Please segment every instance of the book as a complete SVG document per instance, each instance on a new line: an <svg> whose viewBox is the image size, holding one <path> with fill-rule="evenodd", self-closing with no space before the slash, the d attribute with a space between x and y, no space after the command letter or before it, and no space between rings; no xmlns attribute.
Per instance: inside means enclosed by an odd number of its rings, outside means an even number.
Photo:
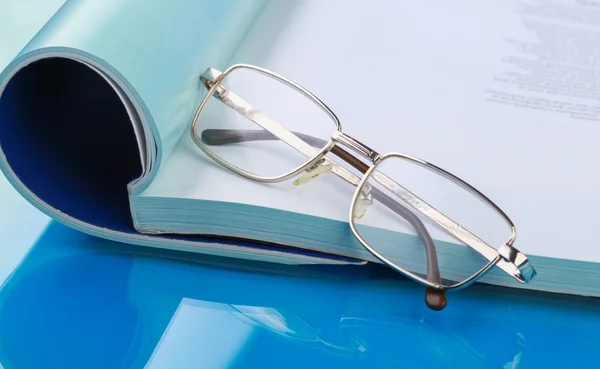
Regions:
<svg viewBox="0 0 600 369"><path fill-rule="evenodd" d="M533 281L523 285L495 267L480 281L498 285L600 297L600 254L594 246L599 177L596 143L599 132L598 57L593 46L600 30L594 20L600 11L593 3L564 1L444 2L429 0L416 3L377 1L365 4L340 2L184 1L161 4L129 0L117 3L66 2L0 74L0 167L13 186L29 201L51 217L81 231L122 242L222 256L287 264L360 264L380 261L353 236L347 217L355 188L340 183L331 174L297 187L289 181L268 185L247 180L216 164L195 145L189 131L195 112L208 91L200 76L211 67L221 71L239 62L266 68L299 83L324 101L338 116L344 131L380 152L404 152L436 164L471 183L507 212L518 228L517 248L529 258L538 273ZM452 244L450 256L456 258L455 269L472 269L464 247ZM448 198L446 204L459 209L463 203Z"/></svg>

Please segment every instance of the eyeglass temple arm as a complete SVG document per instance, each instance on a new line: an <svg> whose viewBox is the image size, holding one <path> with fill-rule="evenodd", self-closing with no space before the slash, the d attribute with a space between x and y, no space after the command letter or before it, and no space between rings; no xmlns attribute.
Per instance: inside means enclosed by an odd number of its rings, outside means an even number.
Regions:
<svg viewBox="0 0 600 369"><path fill-rule="evenodd" d="M255 141L279 140L279 138L268 131L256 129L257 130L227 129L206 129L201 132L201 139L208 145L222 145ZM326 141L316 137L293 131L292 132L290 132L312 146L318 148L327 145Z"/></svg>
<svg viewBox="0 0 600 369"><path fill-rule="evenodd" d="M403 218L413 227L424 246L427 258L427 280L433 283L441 284L441 279L434 241L421 220L415 214L386 194L372 186L371 191L375 199ZM262 130L218 129L206 129L201 132L201 138L204 143L208 145L223 145L253 141L278 140L280 139L268 131ZM330 151L334 154L347 162L362 173L365 174L369 166L342 148L336 146ZM327 142L319 138L297 132L291 132L295 135L312 146L318 148L326 146Z"/></svg>

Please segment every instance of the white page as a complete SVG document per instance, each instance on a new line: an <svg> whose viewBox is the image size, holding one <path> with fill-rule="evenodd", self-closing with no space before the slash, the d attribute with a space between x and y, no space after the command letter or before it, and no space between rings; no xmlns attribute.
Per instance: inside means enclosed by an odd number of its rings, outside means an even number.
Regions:
<svg viewBox="0 0 600 369"><path fill-rule="evenodd" d="M518 226L517 248L527 254L600 262L600 252L596 240L600 199L599 149L600 51L600 8L584 2L568 1L381 1L314 1L294 1L288 15L279 15L281 32L268 31L277 20L277 10L266 14L232 61L256 64L275 71L305 86L333 109L341 121L343 130L380 152L399 151L420 157L454 173L479 189L499 205ZM289 181L282 184L261 184L242 179L215 165L185 136L144 196L165 196L247 203L346 221L353 188L330 176L297 188ZM519 89L515 80L523 86L548 82L549 93ZM577 66L575 61L558 61L555 55L585 58L589 66ZM575 90L586 92L592 97L573 97ZM491 102L501 93L508 103ZM578 106L580 113L575 118L567 111ZM561 64L554 77L549 76L550 68ZM543 109L534 108L537 101L551 106Z"/></svg>

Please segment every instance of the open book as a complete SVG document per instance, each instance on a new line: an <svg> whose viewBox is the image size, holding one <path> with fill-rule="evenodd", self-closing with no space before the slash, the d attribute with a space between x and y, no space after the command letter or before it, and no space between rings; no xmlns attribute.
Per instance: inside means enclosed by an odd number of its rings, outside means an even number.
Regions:
<svg viewBox="0 0 600 369"><path fill-rule="evenodd" d="M268 184L249 181L219 166L196 147L188 131L195 112L208 90L199 77L209 68L223 70L235 63L249 63L272 70L305 86L333 109L348 133L382 152L401 152L417 156L459 175L491 198L512 218L518 229L517 247L532 261L538 276L525 286L494 268L480 280L486 283L600 297L600 252L596 246L597 210L600 206L597 141L600 136L600 52L595 45L600 38L600 8L589 2L563 1L444 2L438 1L349 3L342 1L265 2L261 1L175 1L163 4L129 0L118 2L66 2L0 75L0 168L19 192L42 211L75 229L121 242L287 264L315 263L354 264L379 261L353 237L347 218L353 190L327 175L300 187L287 182ZM460 261L460 246L451 252ZM456 263L456 268L471 268L467 263Z"/></svg>

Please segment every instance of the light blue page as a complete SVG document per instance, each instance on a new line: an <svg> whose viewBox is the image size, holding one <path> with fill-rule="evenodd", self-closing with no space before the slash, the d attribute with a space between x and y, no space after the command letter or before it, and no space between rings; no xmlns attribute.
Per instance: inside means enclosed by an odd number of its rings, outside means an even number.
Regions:
<svg viewBox="0 0 600 369"><path fill-rule="evenodd" d="M169 2L154 2L150 4L145 0L109 1L74 0L65 5L9 66L4 79L24 64L37 59L58 56L81 59L93 65L114 79L137 108L145 127L149 152L155 154L158 163L164 160L180 136L190 117L191 109L198 99L201 91L197 85L197 76L206 64L221 65L233 50L262 6L263 1L253 0L201 1L181 0ZM146 184L151 181L151 176L143 179ZM154 155L150 155L149 160L154 159Z"/></svg>
<svg viewBox="0 0 600 369"><path fill-rule="evenodd" d="M64 4L66 0L0 0L0 71L2 71L44 25L60 8Z"/></svg>
<svg viewBox="0 0 600 369"><path fill-rule="evenodd" d="M323 259L323 255L289 251L258 244L234 244L229 241L195 237L139 234L131 220L130 198L149 184L189 123L195 107L205 92L199 84L199 76L209 65L222 68L263 8L265 0L230 0L220 1L179 0L167 2L138 0L112 1L73 0L66 3L8 66L0 76L0 167L12 185L30 202L49 216L78 230L118 241L174 249L281 262L312 262Z"/></svg>
<svg viewBox="0 0 600 369"><path fill-rule="evenodd" d="M20 262L31 246L48 224L49 220L47 216L25 201L11 186L4 176L0 175L0 200L3 209L11 209L0 214L0 232L3 236L3 245L8 246L3 248L3 255L0 261L0 280L5 280ZM8 64L36 34L64 3L64 0L0 0L0 73Z"/></svg>

